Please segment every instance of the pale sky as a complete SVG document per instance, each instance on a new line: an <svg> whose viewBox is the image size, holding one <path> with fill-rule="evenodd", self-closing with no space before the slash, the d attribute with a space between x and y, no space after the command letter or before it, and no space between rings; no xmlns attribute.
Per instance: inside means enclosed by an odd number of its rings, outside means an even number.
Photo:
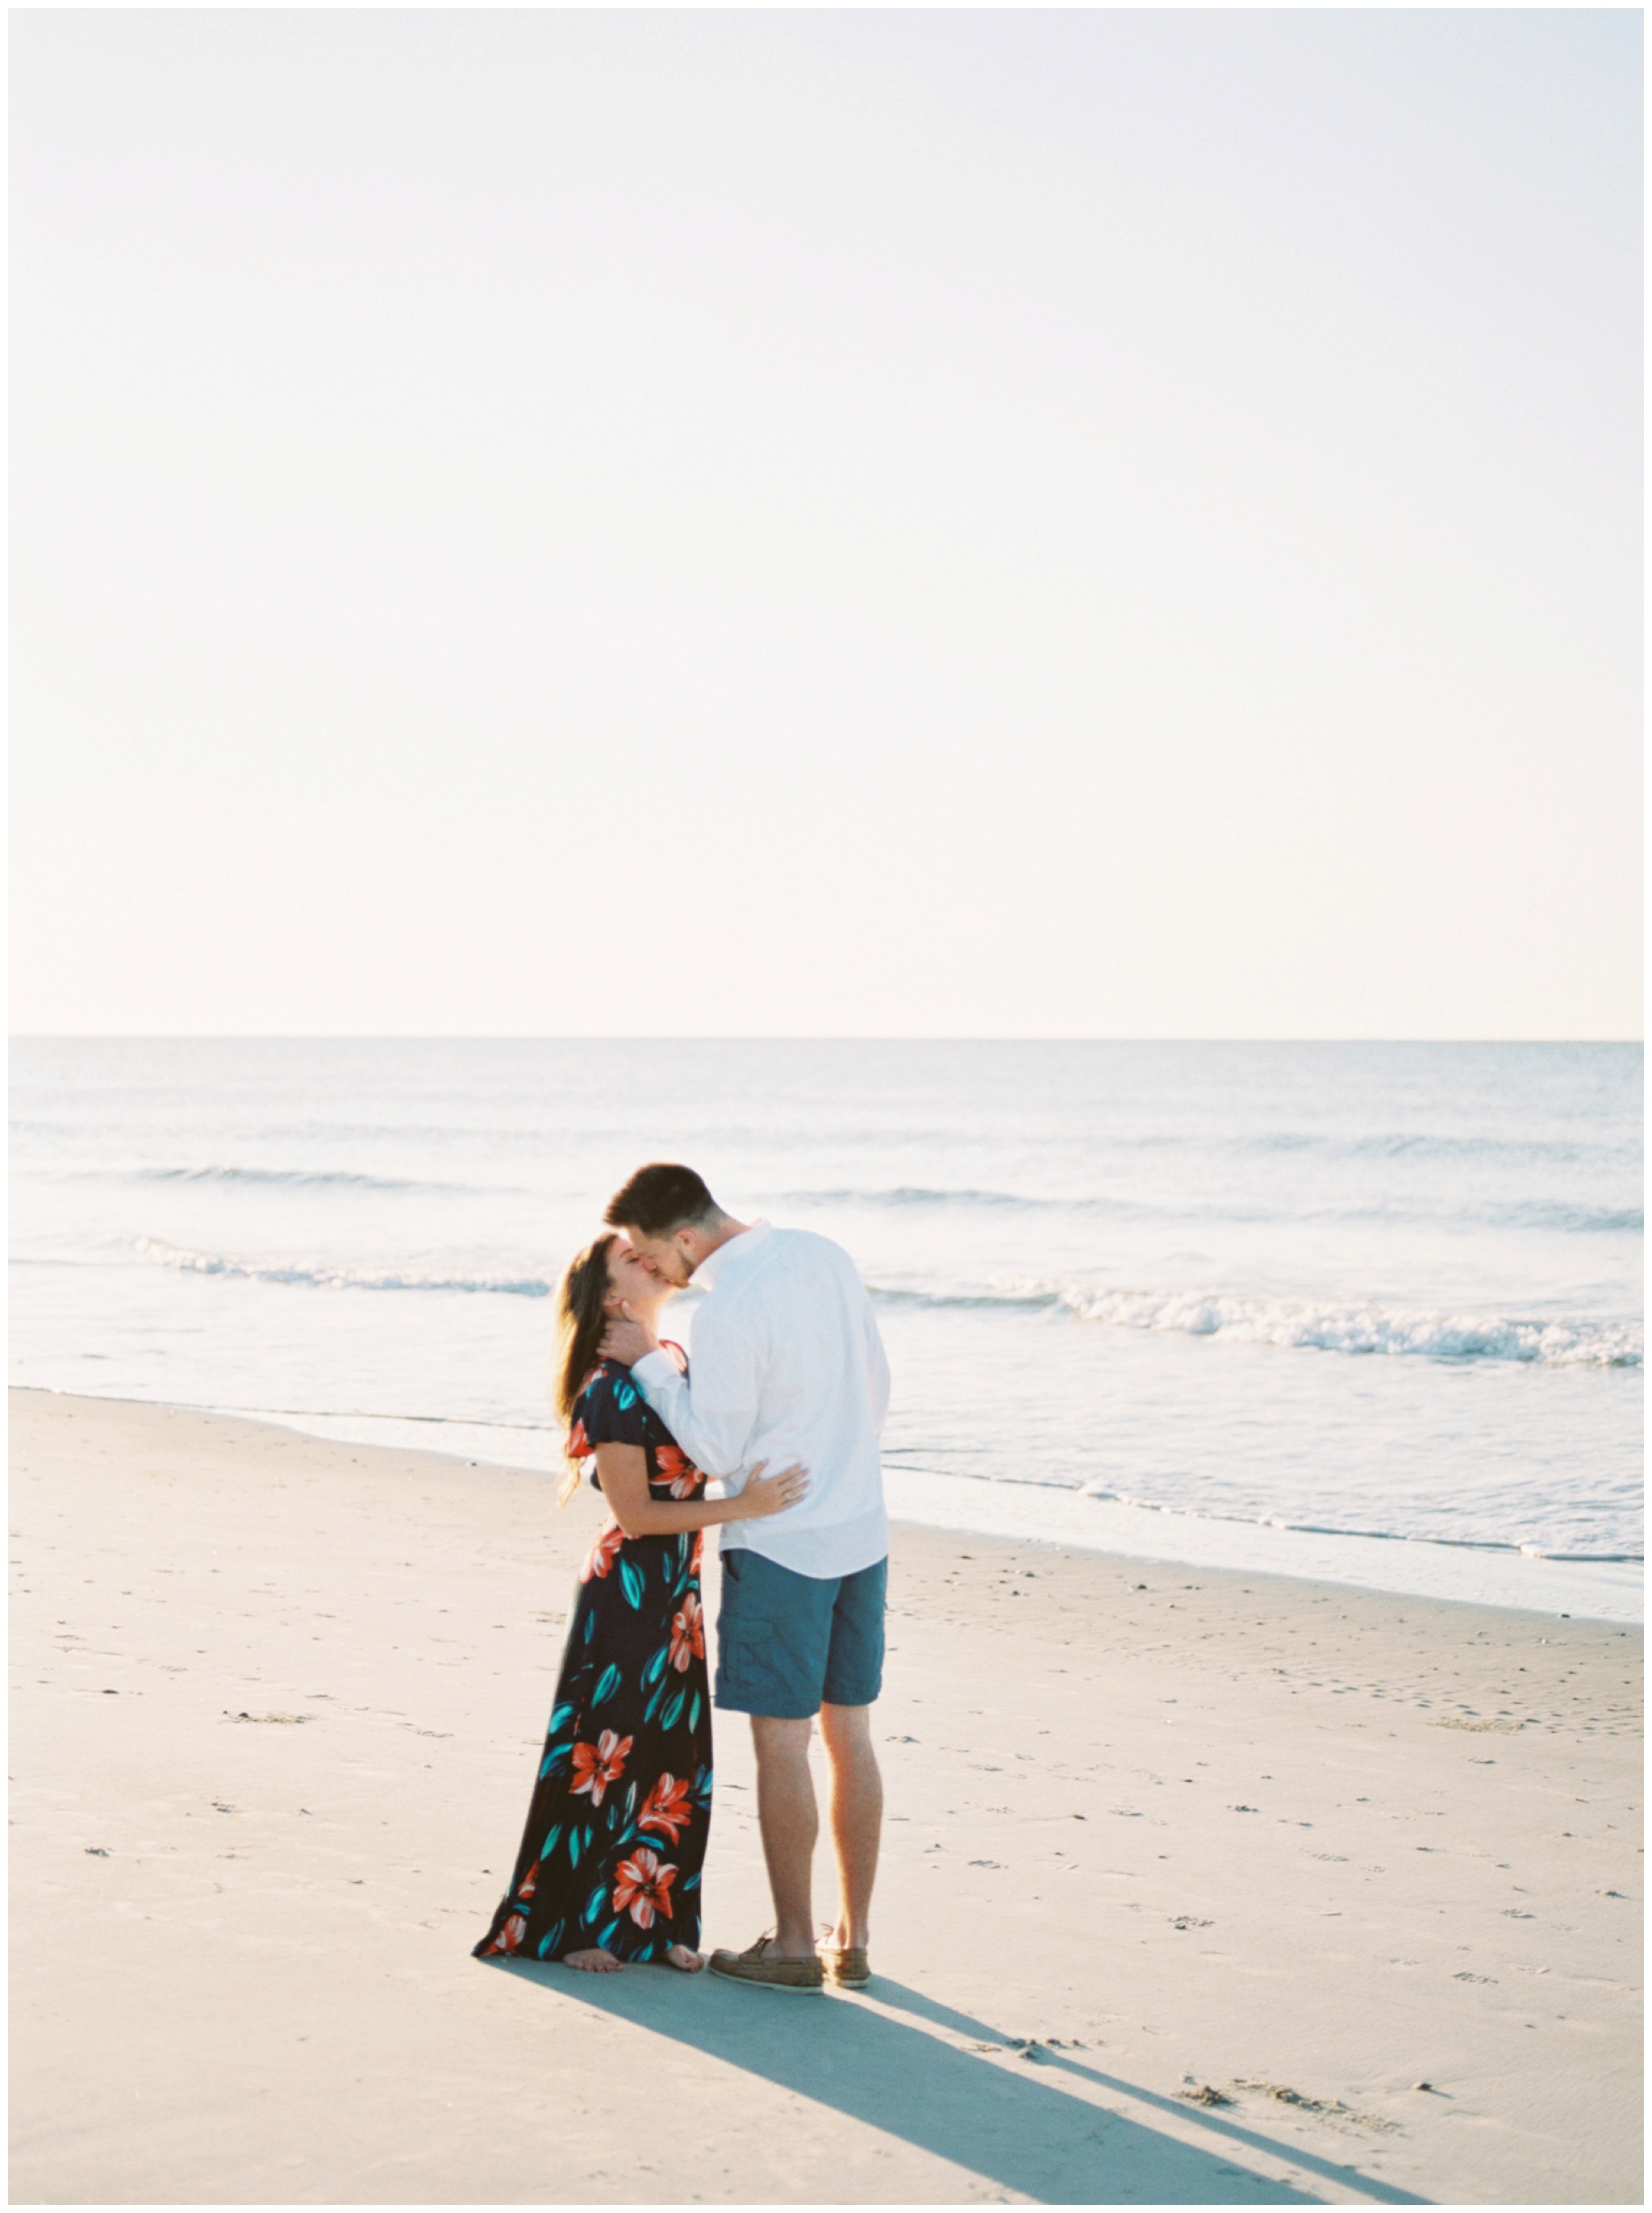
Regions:
<svg viewBox="0 0 1652 2213"><path fill-rule="evenodd" d="M72 1033L1579 1038L1639 1034L1639 32L1635 12L23 12L13 14L15 1030Z"/></svg>

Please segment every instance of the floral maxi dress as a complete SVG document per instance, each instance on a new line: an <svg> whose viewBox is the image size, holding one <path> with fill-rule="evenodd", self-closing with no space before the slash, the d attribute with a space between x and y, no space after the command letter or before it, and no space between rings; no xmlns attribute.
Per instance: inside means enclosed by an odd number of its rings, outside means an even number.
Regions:
<svg viewBox="0 0 1652 2213"><path fill-rule="evenodd" d="M628 1538L611 1516L583 1563L538 1777L510 1887L473 1955L555 1960L573 1950L601 1948L625 1960L660 1960L673 1943L697 1947L712 1782L711 1723L699 1581L701 1532ZM686 1501L703 1497L706 1479L678 1448L620 1364L603 1362L587 1380L570 1424L570 1455L582 1458L609 1441L643 1448L652 1499Z"/></svg>

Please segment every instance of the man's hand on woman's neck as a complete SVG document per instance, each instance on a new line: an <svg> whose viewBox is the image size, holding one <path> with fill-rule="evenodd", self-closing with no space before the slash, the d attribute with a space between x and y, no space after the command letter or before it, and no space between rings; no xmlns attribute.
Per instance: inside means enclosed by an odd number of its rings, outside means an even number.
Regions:
<svg viewBox="0 0 1652 2213"><path fill-rule="evenodd" d="M655 1326L663 1301L637 1307L622 1301L618 1314L609 1316L599 1348L599 1356L631 1367L649 1353L661 1349Z"/></svg>

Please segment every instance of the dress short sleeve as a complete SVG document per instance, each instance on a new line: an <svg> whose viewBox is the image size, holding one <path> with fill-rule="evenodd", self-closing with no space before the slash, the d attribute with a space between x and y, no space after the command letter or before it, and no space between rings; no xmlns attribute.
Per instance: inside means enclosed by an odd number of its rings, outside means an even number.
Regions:
<svg viewBox="0 0 1652 2213"><path fill-rule="evenodd" d="M604 1366L598 1369L586 1385L575 1408L570 1430L570 1441L583 1448L574 1455L580 1458L602 1443L620 1442L643 1447L647 1443L646 1405L627 1371Z"/></svg>

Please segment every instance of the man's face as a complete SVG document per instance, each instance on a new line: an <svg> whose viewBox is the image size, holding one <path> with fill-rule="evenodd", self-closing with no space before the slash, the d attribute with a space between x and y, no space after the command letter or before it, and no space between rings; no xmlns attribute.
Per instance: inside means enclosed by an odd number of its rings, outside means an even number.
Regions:
<svg viewBox="0 0 1652 2213"><path fill-rule="evenodd" d="M625 1233L640 1263L663 1284L680 1289L689 1283L695 1262L693 1258L684 1251L676 1240L685 1235L680 1231L669 1237L650 1237L634 1226L626 1226Z"/></svg>

